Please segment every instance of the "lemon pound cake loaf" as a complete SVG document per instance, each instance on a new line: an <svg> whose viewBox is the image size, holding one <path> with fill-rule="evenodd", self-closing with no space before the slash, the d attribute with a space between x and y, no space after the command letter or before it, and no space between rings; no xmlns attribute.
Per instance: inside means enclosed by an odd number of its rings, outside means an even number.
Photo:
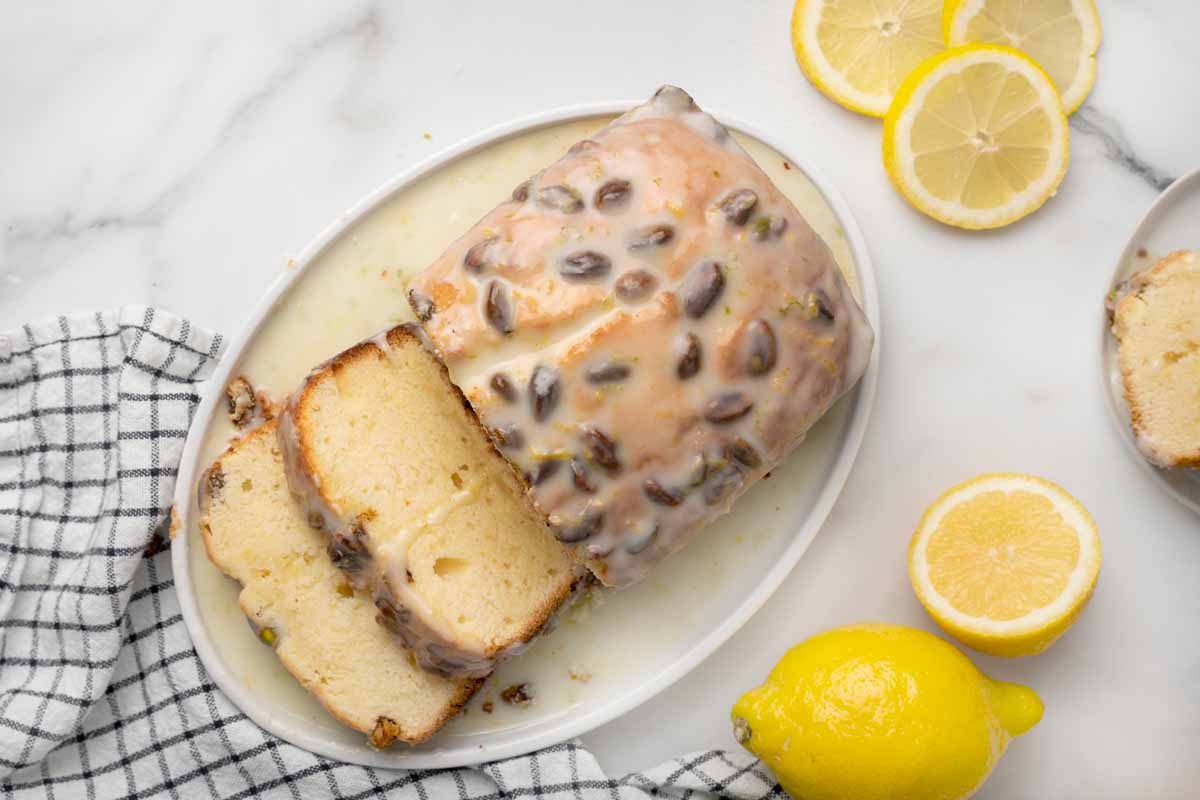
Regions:
<svg viewBox="0 0 1200 800"><path fill-rule="evenodd" d="M210 560L242 586L238 601L263 643L272 647L284 666L342 723L368 734L371 743L380 749L398 740L414 744L430 737L462 708L481 682L473 679L450 680L425 671L375 620L377 611L369 595L354 591L325 554L326 538L312 528L288 491L276 434L276 421L268 421L236 442L204 473L199 488L202 535Z"/></svg>
<svg viewBox="0 0 1200 800"><path fill-rule="evenodd" d="M1200 257L1194 251L1177 251L1139 273L1116 290L1110 304L1119 354L1119 363L1137 445L1147 459L1158 466L1200 468Z"/></svg>
<svg viewBox="0 0 1200 800"><path fill-rule="evenodd" d="M519 466L558 539L574 546L605 585L622 586L638 581L660 560L677 550L798 445L812 425L862 376L873 345L873 333L825 243L726 130L678 88L667 86L525 183L409 284L413 309L502 453Z"/></svg>
<svg viewBox="0 0 1200 800"><path fill-rule="evenodd" d="M509 464L500 457L442 364L425 344L419 326L400 326L354 347L314 370L287 404L279 429L291 486L314 522L330 535L329 555L357 585L373 593L382 622L401 638L425 668L447 676L484 676L499 660L516 654L550 619L571 594L579 576L571 552L554 539Z"/></svg>

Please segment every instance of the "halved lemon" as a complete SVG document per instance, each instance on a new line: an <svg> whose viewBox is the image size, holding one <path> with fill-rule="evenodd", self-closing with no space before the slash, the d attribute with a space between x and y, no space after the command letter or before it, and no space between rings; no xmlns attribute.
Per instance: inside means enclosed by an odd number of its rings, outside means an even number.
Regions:
<svg viewBox="0 0 1200 800"><path fill-rule="evenodd" d="M1083 102L1095 82L1097 54L1102 38L1101 23L1093 0L946 0L943 19L943 34L947 45L952 47L974 42L1003 44L1017 48L1031 57L1045 70L1059 90L1066 113L1073 113Z"/></svg>
<svg viewBox="0 0 1200 800"><path fill-rule="evenodd" d="M942 0L797 0L793 10L791 36L796 58L808 78L827 96L847 108L876 117L884 116L896 91L910 71L928 57L945 49L942 32Z"/></svg>
<svg viewBox="0 0 1200 800"><path fill-rule="evenodd" d="M996 228L1031 214L1056 192L1069 163L1068 122L1053 83L1036 63L1016 49L997 45L971 44L932 56L915 69L900 87L884 121L883 160L892 182L911 205L926 214L949 225L972 229Z"/></svg>
<svg viewBox="0 0 1200 800"><path fill-rule="evenodd" d="M1044 479L1017 473L986 474L950 489L926 511L909 545L908 564L911 583L922 604L944 630L975 650L999 656L1028 655L1043 651L1073 623L1094 592L1101 563L1101 549L1096 523L1083 506L1062 488Z"/></svg>

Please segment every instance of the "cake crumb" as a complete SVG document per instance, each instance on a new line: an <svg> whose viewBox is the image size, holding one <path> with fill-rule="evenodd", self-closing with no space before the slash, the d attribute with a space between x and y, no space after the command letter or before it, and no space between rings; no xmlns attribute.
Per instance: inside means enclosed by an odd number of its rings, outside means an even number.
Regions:
<svg viewBox="0 0 1200 800"><path fill-rule="evenodd" d="M511 705L524 706L531 704L534 698L532 688L529 683L513 684L501 692L501 699L505 702Z"/></svg>
<svg viewBox="0 0 1200 800"><path fill-rule="evenodd" d="M492 714L494 710L494 705L492 701L487 701L482 704L481 708L483 712L488 714Z"/></svg>
<svg viewBox="0 0 1200 800"><path fill-rule="evenodd" d="M228 416L235 427L239 430L254 427L275 417L275 409L270 399L265 392L257 391L244 376L237 376L225 388Z"/></svg>
<svg viewBox="0 0 1200 800"><path fill-rule="evenodd" d="M586 683L590 682L592 676L590 672L577 667L572 667L567 671L571 680Z"/></svg>

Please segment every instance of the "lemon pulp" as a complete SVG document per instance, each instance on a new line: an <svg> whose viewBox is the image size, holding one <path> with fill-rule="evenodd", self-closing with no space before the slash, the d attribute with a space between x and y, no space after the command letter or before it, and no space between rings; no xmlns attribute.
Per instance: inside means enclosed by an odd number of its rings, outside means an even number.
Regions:
<svg viewBox="0 0 1200 800"><path fill-rule="evenodd" d="M1035 3L1024 0L947 0L943 18L944 36L949 47L972 42L994 43L1012 46L1026 53L1046 71L1061 94L1064 107L1069 114L1081 105L1094 84L1096 71L1096 58L1102 34L1100 21L1093 0L1039 0Z"/></svg>
<svg viewBox="0 0 1200 800"><path fill-rule="evenodd" d="M793 13L792 40L797 59L809 79L826 95L847 108L874 116L884 116L894 94L908 73L927 57L944 49L942 37L942 0L797 0Z"/></svg>
<svg viewBox="0 0 1200 800"><path fill-rule="evenodd" d="M1089 599L1097 581L1102 556L1095 522L1082 506L1062 488L1042 479L1015 473L985 475L952 488L928 509L914 534L909 550L909 574L918 598L943 629L971 647L996 655L1028 655L1045 649L1072 624Z"/></svg>
<svg viewBox="0 0 1200 800"><path fill-rule="evenodd" d="M932 57L914 71L900 88L884 122L884 164L897 189L919 210L946 223L968 228L989 228L1007 224L1032 212L1052 196L1065 173L1069 155L1069 137L1065 114L1051 81L1035 63L1014 49L993 45L969 45Z"/></svg>

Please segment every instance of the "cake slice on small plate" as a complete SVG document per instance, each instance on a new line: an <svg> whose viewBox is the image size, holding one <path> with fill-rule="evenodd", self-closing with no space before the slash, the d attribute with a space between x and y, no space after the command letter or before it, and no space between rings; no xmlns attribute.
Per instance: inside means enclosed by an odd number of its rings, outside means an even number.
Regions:
<svg viewBox="0 0 1200 800"><path fill-rule="evenodd" d="M1160 467L1200 468L1200 258L1195 251L1177 251L1138 273L1115 290L1110 302L1113 331L1117 341L1119 364L1137 446L1149 461Z"/></svg>
<svg viewBox="0 0 1200 800"><path fill-rule="evenodd" d="M425 671L375 620L377 611L369 595L354 590L327 556L325 535L309 526L304 513L289 493L276 436L276 421L269 421L238 439L206 472L200 482L201 533L211 561L242 586L238 601L262 643L272 647L286 669L342 723L368 734L371 744L380 749L397 740L414 744L430 737L460 711L483 681L472 679L450 680Z"/></svg>

